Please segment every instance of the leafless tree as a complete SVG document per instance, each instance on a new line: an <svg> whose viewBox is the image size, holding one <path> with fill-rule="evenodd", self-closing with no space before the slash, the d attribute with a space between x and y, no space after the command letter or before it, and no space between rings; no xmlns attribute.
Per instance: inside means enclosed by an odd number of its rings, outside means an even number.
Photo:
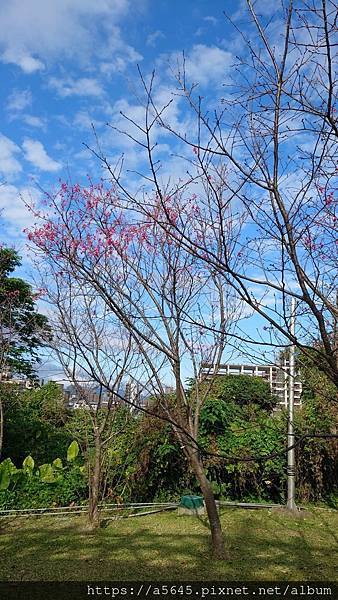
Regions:
<svg viewBox="0 0 338 600"><path fill-rule="evenodd" d="M118 322L102 303L90 286L77 276L71 277L69 272L58 272L52 269L48 273L48 289L43 297L50 307L50 322L53 332L53 338L48 343L58 360L64 372L65 380L73 385L76 398L88 414L94 441L93 452L88 451L89 473L89 506L88 510L89 526L96 529L100 524L100 514L99 505L102 482L102 465L104 458L104 453L112 438L118 434L113 426L116 415L116 410L121 404L119 393L123 377L131 371L132 348L130 336L121 330Z"/></svg>
<svg viewBox="0 0 338 600"><path fill-rule="evenodd" d="M104 164L119 191L122 204L135 207L143 217L154 219L154 207L160 207L158 225L198 260L214 269L256 315L261 331L260 336L243 335L243 340L253 348L264 344L271 347L294 344L311 359L338 385L337 312L337 115L337 2L330 0L289 1L275 4L269 16L259 16L259 3L246 0L246 14L241 14L241 25L227 17L234 28L235 42L241 45L241 56L235 59L229 75L225 75L224 94L216 106L214 98L200 96L198 82L189 81L189 70L183 57L178 69L174 69L175 89L165 105L158 105L155 74L148 78L139 73L145 121L136 123L128 114L124 115L126 126L112 124L113 129L125 134L147 156L147 165L139 171L139 186L130 186L120 163L112 165L100 147L93 151ZM172 137L179 154L176 158L186 165L186 178L177 180L162 177L164 162L157 151L157 141L162 132ZM189 130L170 121L170 105L178 96L188 110ZM297 301L297 330L294 336L290 330L289 311L292 296ZM236 236L228 236L229 226L238 230ZM196 208L192 219L192 198Z"/></svg>

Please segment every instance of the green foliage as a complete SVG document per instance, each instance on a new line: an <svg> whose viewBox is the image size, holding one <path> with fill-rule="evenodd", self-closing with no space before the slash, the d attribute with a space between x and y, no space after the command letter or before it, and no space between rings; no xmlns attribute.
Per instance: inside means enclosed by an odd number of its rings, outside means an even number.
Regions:
<svg viewBox="0 0 338 600"><path fill-rule="evenodd" d="M261 377L256 377L245 375L225 375L227 376L218 377L213 381L209 395L209 398L215 398L222 401L226 404L233 403L238 407L250 406L254 404L266 411L270 411L275 407L278 400L271 392L269 384Z"/></svg>
<svg viewBox="0 0 338 600"><path fill-rule="evenodd" d="M10 459L5 459L0 465L0 491L7 490L9 486L11 481L11 477L12 473L16 470L15 466Z"/></svg>
<svg viewBox="0 0 338 600"><path fill-rule="evenodd" d="M295 414L295 428L298 435L307 434L336 433L336 427L338 419L337 394L337 388L320 369L314 365L310 355L299 354L297 361L303 383L303 407ZM300 449L296 451L298 484L304 500L317 500L325 498L333 505L338 488L338 443L336 439L316 439L306 438Z"/></svg>
<svg viewBox="0 0 338 600"><path fill-rule="evenodd" d="M10 276L22 262L14 249L0 248L0 303L2 331L7 331L6 339L0 339L1 344L6 344L5 353L5 361L14 374L22 374L28 377L34 377L36 367L39 362L38 350L42 342L42 335L50 335L50 330L46 317L36 311L35 298L30 285L22 279Z"/></svg>
<svg viewBox="0 0 338 600"><path fill-rule="evenodd" d="M74 459L64 468L61 458L57 458L51 463L44 463L34 470L35 463L32 457L28 455L23 462L23 469L18 469L9 458L0 463L0 508L4 509L15 508L33 508L66 505L72 502L80 502L87 497L87 484L81 464Z"/></svg>
<svg viewBox="0 0 338 600"><path fill-rule="evenodd" d="M64 475L64 477L56 482L50 483L43 481L37 472L29 479L22 479L18 485L0 493L0 509L9 509L13 508L17 509L38 508L62 506L66 506L72 503L79 504L86 500L88 491L87 482L78 466L72 466Z"/></svg>
<svg viewBox="0 0 338 600"><path fill-rule="evenodd" d="M302 378L303 390L302 396L304 401L308 403L315 400L318 405L320 404L324 410L329 406L336 403L337 399L337 388L320 369L313 364L310 356L302 354L299 354L297 358L297 364Z"/></svg>
<svg viewBox="0 0 338 600"><path fill-rule="evenodd" d="M109 438L109 443L104 446L102 450L102 481L101 492L111 499L122 497L126 500L130 499L130 482L134 472L137 458L133 452L135 431L137 421L126 407L120 407L111 412L110 417L107 422L104 438ZM94 433L88 410L79 409L73 412L66 424L66 430L78 443L86 463L86 470L93 460ZM108 414L103 409L98 416L99 425Z"/></svg>
<svg viewBox="0 0 338 600"><path fill-rule="evenodd" d="M124 500L136 498L140 501L163 500L178 500L183 488L190 488L194 479L187 467L187 463L169 424L158 418L143 413L135 422L129 425L128 443L116 440L120 444L119 457L119 462L124 471L124 479L115 489ZM161 414L161 407L155 404L151 407L156 413ZM117 466L115 462L115 472L117 472Z"/></svg>
<svg viewBox="0 0 338 600"><path fill-rule="evenodd" d="M94 438L92 424L90 417L89 411L85 409L76 409L70 414L69 418L65 424L65 429L71 438L77 440L81 448L85 448L90 445L94 444Z"/></svg>
<svg viewBox="0 0 338 600"><path fill-rule="evenodd" d="M303 501L320 500L332 497L338 490L338 443L336 439L314 439L310 437L303 440L301 447L296 449L297 483ZM295 428L296 436L335 432L335 425L337 421L337 406L323 405L322 398L318 397L304 402L303 408L295 413Z"/></svg>
<svg viewBox="0 0 338 600"><path fill-rule="evenodd" d="M107 498L116 501L127 501L136 498L133 487L133 479L136 467L137 459L135 452L135 437L138 426L138 420L132 415L126 407L121 407L116 410L111 424L110 439L109 445L105 449L103 455L103 463L102 468L103 472L104 486Z"/></svg>
<svg viewBox="0 0 338 600"><path fill-rule="evenodd" d="M285 474L283 459L278 458L265 461L251 460L240 462L231 462L231 457L244 458L266 456L282 450L285 439L285 428L281 414L270 415L257 404L238 405L232 400L225 405L224 401L213 398L206 402L201 412L201 428L200 443L205 450L211 451L215 454L230 459L230 462L216 456L206 457L206 465L209 477L214 483L215 492L218 497L234 499L268 499L278 501L282 499L284 486ZM210 414L217 414L217 422L210 418Z"/></svg>
<svg viewBox="0 0 338 600"><path fill-rule="evenodd" d="M23 462L23 470L30 475L32 475L35 464L34 460L30 455L26 457Z"/></svg>
<svg viewBox="0 0 338 600"><path fill-rule="evenodd" d="M71 435L64 426L68 417L60 387L53 381L41 387L23 391L10 384L0 384L0 395L3 402L5 418L4 423L4 442L2 456L11 458L15 464L20 464L28 454L32 455L38 463L51 462L56 456L64 456L67 448L72 439Z"/></svg>
<svg viewBox="0 0 338 600"><path fill-rule="evenodd" d="M53 462L52 464L54 468L54 469L58 470L56 469L63 469L63 464L61 459L60 458L56 458Z"/></svg>
<svg viewBox="0 0 338 600"><path fill-rule="evenodd" d="M216 382L201 410L201 423L199 443L205 450L227 457L261 457L278 454L267 460L252 460L240 462L229 462L213 456L206 455L204 462L215 493L220 498L282 502L285 500L286 480L286 456L284 451L286 442L287 418L284 411L270 412L270 406L277 400L271 396L267 383L261 380L249 386L246 376L240 383L245 385L246 394L239 394L240 387L235 381L235 376ZM114 437L106 452L106 467L108 490L125 501L136 498L140 501L178 499L184 492L193 493L198 489L195 478L178 444L169 424L148 415L143 415L127 426L122 427L123 433ZM298 501L329 499L336 485L335 464L337 453L326 440L321 442L306 440L297 452L297 481ZM327 430L330 421L335 420L331 409L315 406L312 401L306 401L302 409L296 411L296 431L298 437L309 431L316 424L317 431ZM160 407L153 405L154 412L160 412ZM263 390L261 399L257 394L259 389ZM249 402L249 389L253 393Z"/></svg>
<svg viewBox="0 0 338 600"><path fill-rule="evenodd" d="M217 498L248 501L253 500L284 502L286 486L286 457L285 453L287 422L287 415L282 411L271 413L270 408L275 402L266 383L253 380L253 401L249 402L249 377L228 377L215 382L202 408L200 417L201 423L199 443L203 449L217 456L206 455L204 461ZM134 455L124 479L129 482L130 496L142 500L178 498L183 492L194 493L197 489L195 479L179 448L169 426L157 419L144 415L139 421L129 458ZM332 497L332 492L337 486L337 444L326 440L316 441L308 439L297 449L297 502L317 501ZM336 419L333 408L313 399L305 401L303 408L296 411L296 433L298 437L310 431L328 431ZM231 462L231 458L258 457L253 460ZM259 456L278 455L267 460L259 460ZM240 393L240 384L244 384L244 393Z"/></svg>
<svg viewBox="0 0 338 600"><path fill-rule="evenodd" d="M61 476L56 475L52 465L48 463L44 464L39 467L39 474L41 481L45 482L46 483L54 483L59 479L57 478Z"/></svg>
<svg viewBox="0 0 338 600"><path fill-rule="evenodd" d="M202 409L200 419L201 433L223 434L224 429L228 427L236 416L240 414L240 410L233 400L227 402L216 397L212 397L206 399Z"/></svg>
<svg viewBox="0 0 338 600"><path fill-rule="evenodd" d="M0 506L22 508L57 505L79 502L88 498L87 477L92 459L94 438L90 416L86 410L77 410L68 415L65 410L60 389L53 383L39 389L22 392L12 390L5 402L7 421L5 435L7 458L0 465ZM227 377L214 382L200 413L201 426L199 440L200 446L214 455L205 454L204 463L215 494L219 498L238 500L263 500L280 502L285 500L286 476L286 457L285 453L287 417L284 411L271 412L271 396L265 382L249 384L247 378ZM198 491L196 480L180 448L169 424L158 418L143 414L135 417L124 407L111 412L105 435L110 440L104 447L102 455L102 495L109 501L125 501L178 500L183 493L191 494ZM333 505L337 483L337 441L305 439L296 452L298 502L313 501L326 501ZM337 421L337 414L329 398L331 388L322 375L311 370L304 385L305 393L303 407L295 412L296 439L307 433L330 432ZM244 462L231 461L231 457L258 457ZM154 398L152 408L159 416L162 410ZM258 459L271 454L278 455L267 460ZM99 415L99 422L108 415L103 411ZM262 390L262 398L258 394L258 389ZM14 451L10 459L9 448Z"/></svg>
<svg viewBox="0 0 338 600"><path fill-rule="evenodd" d="M67 450L67 461L70 462L74 461L78 455L79 453L79 446L76 440L74 440L70 445Z"/></svg>
<svg viewBox="0 0 338 600"><path fill-rule="evenodd" d="M232 419L226 413L223 428L219 425L219 433L215 432L213 423L208 429L208 419L205 420L200 442L203 447L226 457L255 457L278 454L269 460L252 460L227 464L219 458L209 457L206 461L209 477L218 485L218 495L232 499L254 500L264 500L283 502L285 498L286 480L286 456L284 452L286 442L287 416L283 410L271 415L253 405L244 407L239 410L235 406ZM296 477L297 500L301 502L322 500L330 497L338 485L337 476L337 464L338 450L336 441L306 438L296 450L296 460L297 472ZM303 407L295 411L295 424L296 440L308 433L329 431L329 423L336 422L334 407L326 407L324 411L321 405L313 401L304 403Z"/></svg>

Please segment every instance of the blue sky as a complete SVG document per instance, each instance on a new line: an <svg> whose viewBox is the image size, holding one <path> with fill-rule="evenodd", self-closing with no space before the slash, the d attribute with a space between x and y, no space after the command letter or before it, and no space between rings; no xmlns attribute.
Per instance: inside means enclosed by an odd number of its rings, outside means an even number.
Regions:
<svg viewBox="0 0 338 600"><path fill-rule="evenodd" d="M0 65L2 85L0 91L2 114L0 133L0 239L2 243L14 245L24 257L23 272L29 276L31 268L26 260L24 228L32 225L32 216L25 206L25 201L39 203L42 189L50 190L56 187L60 179L85 180L88 173L94 180L102 174L99 163L82 144L95 145L91 122L95 125L98 137L109 157L113 160L123 152L127 158L129 167L137 169L143 159L126 138L107 128L106 122L121 125L121 110L137 120L143 112L138 97L139 85L137 63L146 75L155 67L157 74L156 94L159 104L170 99L173 86L170 65L174 68L185 52L187 73L191 82L198 81L201 92L211 106L218 103L224 92L224 82L230 77L236 54L240 49L240 38L235 36L222 13L225 9L239 24L244 19L244 0L213 0L158 1L142 0L63 0L48 2L44 0L12 0L0 3ZM171 122L189 126L180 99L174 97L170 110ZM163 158L173 151L171 143L163 133L159 148ZM271 13L271 4L264 0L260 0L260 11L264 14ZM180 164L171 163L170 170L177 178L180 174Z"/></svg>
<svg viewBox="0 0 338 600"><path fill-rule="evenodd" d="M116 122L121 109L137 115L137 102L133 91L138 85L136 67L138 63L146 74L156 67L163 99L167 92L169 64L174 64L184 49L191 80L198 79L205 94L214 94L216 86L220 95L223 81L232 59L230 33L223 15L223 9L238 13L240 2L219 1L209 2L203 0L179 2L136 0L59 0L55 2L40 0L12 0L0 3L0 52L2 125L0 129L0 207L2 211L3 240L22 244L20 231L30 223L31 218L22 201L28 197L39 198L38 188L51 189L60 178L67 178L70 172L75 179L83 177L88 173L95 178L100 174L99 166L84 148L83 142L93 145L92 122L103 141L113 154L126 150L126 142L107 132L106 122ZM175 108L177 120L181 117L178 103ZM131 156L131 164L135 163L135 157Z"/></svg>

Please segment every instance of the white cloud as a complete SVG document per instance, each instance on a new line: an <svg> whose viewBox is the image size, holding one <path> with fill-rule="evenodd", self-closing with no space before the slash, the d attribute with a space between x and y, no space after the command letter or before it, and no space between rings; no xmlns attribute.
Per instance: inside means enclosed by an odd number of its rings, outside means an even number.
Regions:
<svg viewBox="0 0 338 600"><path fill-rule="evenodd" d="M30 74L36 71L44 69L44 64L39 59L35 58L31 55L23 50L19 48L9 48L3 52L1 58L4 63L11 63L15 64L21 68L26 74Z"/></svg>
<svg viewBox="0 0 338 600"><path fill-rule="evenodd" d="M13 113L17 113L22 111L27 107L31 106L32 102L32 95L31 91L27 89L25 90L20 90L14 89L8 98L6 107L9 112Z"/></svg>
<svg viewBox="0 0 338 600"><path fill-rule="evenodd" d="M21 171L22 171L21 165L14 155L20 153L20 148L11 140L4 135L0 134L0 171L1 175L6 177L15 175Z"/></svg>
<svg viewBox="0 0 338 600"><path fill-rule="evenodd" d="M29 55L25 55L18 59L17 62L18 66L20 66L23 71L28 74L34 73L36 71L43 70L44 68L44 64L40 60L35 58Z"/></svg>
<svg viewBox="0 0 338 600"><path fill-rule="evenodd" d="M8 112L10 122L11 121L16 120L20 120L31 127L44 128L46 127L46 119L28 114L24 111L32 105L32 94L29 89L21 90L14 89L10 95L8 96L6 108Z"/></svg>
<svg viewBox="0 0 338 600"><path fill-rule="evenodd" d="M216 17L212 16L205 16L203 20L212 24L212 25L216 25L218 23L218 19Z"/></svg>
<svg viewBox="0 0 338 600"><path fill-rule="evenodd" d="M32 204L32 200L39 198L40 194L35 188L27 187L19 188L13 185L6 185L8 184L0 186L0 205L1 219L5 221L14 230L9 232L15 235L19 235L20 231L25 227L32 225L33 218L32 213L27 209L27 204Z"/></svg>
<svg viewBox="0 0 338 600"><path fill-rule="evenodd" d="M136 129L132 121L142 126L144 126L145 112L144 106L140 104L130 104L127 99L120 99L114 103L112 109L111 124L127 134L136 135ZM116 145L122 145L129 147L131 143L129 138L122 134L122 137L116 138ZM113 135L119 136L120 134L114 131ZM109 131L109 139L111 135ZM127 119L123 116L127 116Z"/></svg>
<svg viewBox="0 0 338 600"><path fill-rule="evenodd" d="M185 53L184 62L182 52L174 52L170 54L161 54L157 61L157 69L159 73L163 72L167 64L166 74L171 78L180 71L181 75L184 67L188 84L196 83L203 86L214 85L222 85L229 76L230 68L234 61L234 55L230 52L218 46L210 46L203 44L195 44L190 51Z"/></svg>
<svg viewBox="0 0 338 600"><path fill-rule="evenodd" d="M103 121L99 121L95 119L88 113L84 111L80 111L75 115L73 123L76 127L81 129L84 130L92 130L92 125L96 128L100 127L103 123Z"/></svg>
<svg viewBox="0 0 338 600"><path fill-rule="evenodd" d="M77 96L90 96L97 97L103 95L103 90L101 86L97 80L93 78L81 78L77 79L67 78L59 78L52 77L49 81L49 86L56 90L58 94L62 97Z"/></svg>
<svg viewBox="0 0 338 600"><path fill-rule="evenodd" d="M12 0L8 2L0 2L0 56L3 62L16 64L26 73L32 73L43 68L45 64L62 56L78 60L84 64L89 63L92 56L97 54L97 50L104 47L106 40L106 35L102 35L102 30L97 27L98 21L103 29L112 24L116 24L127 12L130 0L64 0L46 2L46 0Z"/></svg>
<svg viewBox="0 0 338 600"><path fill-rule="evenodd" d="M204 22L209 23L213 26L214 26L218 23L218 19L216 17L212 16L205 16L203 19ZM195 33L195 36L200 36L205 35L208 31L209 28L206 26L202 26L197 29Z"/></svg>
<svg viewBox="0 0 338 600"><path fill-rule="evenodd" d="M25 159L39 169L43 171L55 172L61 169L62 165L56 161L49 157L42 143L36 140L27 139L23 142L22 146L25 152Z"/></svg>
<svg viewBox="0 0 338 600"><path fill-rule="evenodd" d="M165 38L165 36L162 31L158 30L148 35L148 36L146 40L146 44L149 46L154 47L159 39L161 39Z"/></svg>
<svg viewBox="0 0 338 600"><path fill-rule="evenodd" d="M197 37L203 36L206 33L206 29L203 27L197 27L199 28L195 31L194 35Z"/></svg>
<svg viewBox="0 0 338 600"><path fill-rule="evenodd" d="M186 71L189 81L206 86L212 83L223 83L225 79L232 60L232 54L229 52L215 46L208 46L201 44L196 44L186 58Z"/></svg>
<svg viewBox="0 0 338 600"><path fill-rule="evenodd" d="M46 120L40 117L35 116L26 114L22 116L22 120L28 125L32 127L35 127L44 129L46 126Z"/></svg>
<svg viewBox="0 0 338 600"><path fill-rule="evenodd" d="M143 58L141 54L136 51L133 47L125 43L121 36L121 32L118 27L109 25L109 31L107 28L107 38L103 47L99 48L98 53L98 58L101 62L100 67L100 72L105 75L110 75L117 72L124 72L129 64L140 62Z"/></svg>
<svg viewBox="0 0 338 600"><path fill-rule="evenodd" d="M282 7L282 4L274 2L271 2L271 0L257 0L254 4L254 8L255 12L258 16L269 17L276 14ZM240 0L235 7L236 10L231 14L232 21L239 21L245 19L249 16L249 11L248 7L247 0Z"/></svg>

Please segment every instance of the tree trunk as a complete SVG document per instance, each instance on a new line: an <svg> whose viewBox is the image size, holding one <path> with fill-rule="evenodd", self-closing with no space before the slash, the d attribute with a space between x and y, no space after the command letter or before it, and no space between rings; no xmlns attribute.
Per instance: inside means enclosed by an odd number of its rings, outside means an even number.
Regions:
<svg viewBox="0 0 338 600"><path fill-rule="evenodd" d="M94 529L100 527L99 499L100 490L101 472L101 442L100 437L98 432L95 432L95 447L94 462L93 467L90 472L89 485L89 510L88 514L90 527Z"/></svg>
<svg viewBox="0 0 338 600"><path fill-rule="evenodd" d="M193 450L187 448L187 453L188 453L191 465L198 481L203 495L207 512L211 534L212 553L215 559L222 559L226 558L226 554L221 524L214 496L210 483L206 476L202 462Z"/></svg>

